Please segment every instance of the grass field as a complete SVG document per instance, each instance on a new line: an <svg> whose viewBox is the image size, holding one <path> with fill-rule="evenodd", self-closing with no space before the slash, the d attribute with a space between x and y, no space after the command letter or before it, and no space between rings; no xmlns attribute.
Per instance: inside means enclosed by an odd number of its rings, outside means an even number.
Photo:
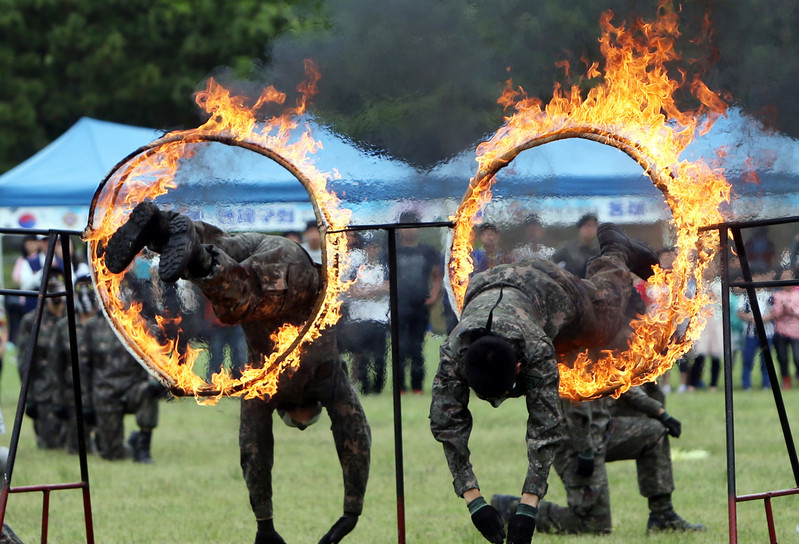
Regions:
<svg viewBox="0 0 799 544"><path fill-rule="evenodd" d="M230 398L212 407L197 405L193 399L181 399L161 404L161 421L153 437L153 465L105 461L90 455L89 466L95 542L101 543L252 543L255 528L238 462L238 401ZM708 527L707 533L646 536L647 501L638 494L633 461L609 464L614 530L610 537L561 537L537 534L534 542L599 542L610 544L645 541L649 543L716 543L728 541L724 400L722 391L669 394L667 410L683 422L683 436L672 442L676 488L673 498L678 512L691 521L700 521ZM274 491L277 528L288 543L316 543L341 513L342 496L341 473L326 419L302 432L277 424ZM403 396L402 411L407 543L485 543L472 525L463 501L455 497L441 447L431 436L427 420L430 398L428 385L424 395ZM735 411L739 494L789 488L795 485L770 392L735 392ZM485 403L473 404L476 422L471 443L473 461L485 495L518 492L526 470L524 403L518 398L495 410ZM362 398L373 435L372 465L365 509L358 526L345 543L397 543L393 410L391 393L381 395ZM78 456L35 449L31 421L25 418L12 484L16 486L79 480ZM82 496L78 490L51 493L49 543L85 542ZM42 493L11 494L5 519L27 543L40 541ZM799 497L791 496L772 499L778 539L780 543L799 542ZM739 541L744 543L769 541L762 502L739 504ZM10 356L2 371L1 403L8 430L0 439L2 446L9 443L20 382ZM799 432L799 389L784 393L795 434ZM439 337L428 340L429 382L435 367ZM548 498L563 503L565 494L554 471ZM133 428L132 416L127 417L126 429Z"/></svg>

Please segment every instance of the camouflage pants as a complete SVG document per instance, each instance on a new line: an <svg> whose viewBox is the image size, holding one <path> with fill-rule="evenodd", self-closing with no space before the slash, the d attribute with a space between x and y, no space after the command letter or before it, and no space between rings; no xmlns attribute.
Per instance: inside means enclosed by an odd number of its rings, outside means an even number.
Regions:
<svg viewBox="0 0 799 544"><path fill-rule="evenodd" d="M34 430L36 437L37 446L42 449L58 449L64 447L66 431L65 422L57 417L54 412L55 404L49 403L37 403L38 415L34 422Z"/></svg>
<svg viewBox="0 0 799 544"><path fill-rule="evenodd" d="M97 424L95 431L98 453L103 459L121 459L127 457L124 445L124 414L135 414L136 422L140 429L154 429L158 424L158 399L147 394L148 381L142 381L127 391L123 397L116 402L95 406L97 413Z"/></svg>
<svg viewBox="0 0 799 544"><path fill-rule="evenodd" d="M553 464L566 489L568 506L562 506L546 501L540 501L536 522L536 527L540 532L576 534L590 533L609 534L612 528L610 504L610 496L605 464L605 460L600 456L596 456L594 470L590 477L583 477L576 474L578 454L565 447L560 447L554 458Z"/></svg>
<svg viewBox="0 0 799 544"><path fill-rule="evenodd" d="M648 498L673 493L674 485L669 441L666 428L657 420L647 417L613 417L608 428L609 436L607 445L606 462L634 459L636 463L639 489L641 495Z"/></svg>
<svg viewBox="0 0 799 544"><path fill-rule="evenodd" d="M344 479L344 511L361 514L368 475L371 436L368 423L354 389L350 383L343 363L338 361L331 377L311 383L303 398L297 398L297 405L316 399L321 401L331 419L331 428L342 468ZM239 443L241 467L248 490L251 504L256 519L267 519L273 517L272 480L272 470L274 458L273 412L278 408L287 408L286 404L275 406L260 399L245 399L241 403Z"/></svg>

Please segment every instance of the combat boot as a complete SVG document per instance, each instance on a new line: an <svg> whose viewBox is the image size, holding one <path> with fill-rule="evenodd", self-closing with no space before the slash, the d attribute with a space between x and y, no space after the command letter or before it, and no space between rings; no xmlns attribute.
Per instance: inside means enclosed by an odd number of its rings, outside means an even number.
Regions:
<svg viewBox="0 0 799 544"><path fill-rule="evenodd" d="M183 215L177 215L170 221L168 240L161 254L159 266L159 276L164 283L173 283L182 278L200 278L210 273L212 261L211 254L200 241L199 237L190 218Z"/></svg>
<svg viewBox="0 0 799 544"><path fill-rule="evenodd" d="M652 267L659 262L656 252L643 242L629 238L617 225L610 223L602 223L597 230L597 236L599 241L601 254L620 253L626 258L628 268L632 273L645 280L653 274Z"/></svg>
<svg viewBox="0 0 799 544"><path fill-rule="evenodd" d="M155 463L150 452L152 432L143 430L131 434L131 439L129 439L129 443L133 440L133 457L134 461L139 463L150 464Z"/></svg>
<svg viewBox="0 0 799 544"><path fill-rule="evenodd" d="M520 496L497 494L491 496L491 506L495 508L498 511L503 522L507 524L515 513L521 500Z"/></svg>
<svg viewBox="0 0 799 544"><path fill-rule="evenodd" d="M665 512L650 512L649 518L647 524L647 532L670 531L681 531L686 532L688 531L699 532L707 530L704 525L698 523L694 524L687 521L680 516L673 510L669 510Z"/></svg>
<svg viewBox="0 0 799 544"><path fill-rule="evenodd" d="M157 238L166 236L163 230L162 214L158 207L150 201L145 201L138 204L133 210L125 223L111 236L105 250L105 262L109 271L116 274L125 270L139 252L149 243Z"/></svg>

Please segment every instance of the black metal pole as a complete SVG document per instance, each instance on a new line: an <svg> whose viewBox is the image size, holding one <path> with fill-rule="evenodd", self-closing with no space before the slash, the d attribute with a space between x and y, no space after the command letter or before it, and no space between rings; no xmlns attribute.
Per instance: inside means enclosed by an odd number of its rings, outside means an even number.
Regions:
<svg viewBox="0 0 799 544"><path fill-rule="evenodd" d="M393 395L394 418L395 465L397 505L398 543L405 544L405 516L404 493L404 477L402 437L401 396L401 384L403 378L401 374L399 348L399 339L397 277L396 228L387 226L388 240L389 281L390 307Z"/></svg>
<svg viewBox="0 0 799 544"><path fill-rule="evenodd" d="M726 228L719 229L721 249L721 294L723 334L724 380L726 439L727 467L729 542L732 544L737 544L737 504L736 499L734 421L733 386L733 356L731 344L730 314L729 267L728 259L729 253L729 240Z"/></svg>
<svg viewBox="0 0 799 544"><path fill-rule="evenodd" d="M20 368L21 374L21 384L14 424L10 441L5 471L3 475L2 487L0 491L0 526L4 521L9 491L14 468L27 397L30 387L33 355L35 347L38 341L39 333L54 253L54 245L51 237L46 254L45 261L42 270L42 277L37 296L37 302L34 312L33 322L29 339Z"/></svg>
<svg viewBox="0 0 799 544"><path fill-rule="evenodd" d="M753 282L741 235L740 229L733 229L733 236L737 247L741 269L744 279L750 284L746 287L757 333L760 341L762 362L766 367L776 407L796 485L799 486L799 461L784 403L778 378L771 353L771 349L766 334L760 308L757 301L755 287L760 284Z"/></svg>
<svg viewBox="0 0 799 544"><path fill-rule="evenodd" d="M74 293L71 256L68 236L62 234L61 238L62 256L64 267L64 280L66 291L66 303L69 339L70 343L70 359L73 384L73 390L75 410L76 426L78 437L79 461L81 474L84 509L84 516L87 544L94 544L92 513L90 495L86 440L83 415L81 383L78 350L77 327L75 315Z"/></svg>

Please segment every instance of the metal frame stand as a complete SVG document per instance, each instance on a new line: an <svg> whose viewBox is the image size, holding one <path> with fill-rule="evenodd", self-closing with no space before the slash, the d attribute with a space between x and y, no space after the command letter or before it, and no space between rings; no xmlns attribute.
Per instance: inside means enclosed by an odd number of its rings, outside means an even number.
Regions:
<svg viewBox="0 0 799 544"><path fill-rule="evenodd" d="M731 544L737 544L737 503L754 500L764 500L766 518L771 544L777 543L771 504L771 497L799 494L799 462L778 379L767 338L760 308L757 302L756 288L781 287L799 285L799 279L753 282L741 232L749 228L799 222L799 216L778 219L716 224L700 230L718 230L721 244L722 315L723 329L726 427L727 445L727 467L729 540ZM761 356L766 367L794 478L795 488L744 495L737 495L735 473L734 415L732 374L733 356L731 343L729 289L733 286L745 288L751 305L755 328L760 342ZM730 248L728 232L731 232L744 281L731 284L729 276L729 260Z"/></svg>
<svg viewBox="0 0 799 544"><path fill-rule="evenodd" d="M395 460L395 470L397 505L398 544L405 544L404 464L403 466L401 395L400 384L402 379L400 365L398 311L396 230L415 228L416 229L440 227L452 228L455 224L451 222L428 222L426 223L407 223L368 225L357 225L349 226L341 231L329 231L336 232L374 230L383 230L387 232L389 283L390 319L393 395Z"/></svg>
<svg viewBox="0 0 799 544"><path fill-rule="evenodd" d="M49 499L51 490L82 489L83 498L86 538L87 544L93 544L94 540L86 446L82 411L81 388L77 342L71 256L69 248L69 235L81 235L76 231L55 230L41 231L26 229L0 229L0 234L25 235L48 235L48 247L42 272L42 280L38 291L31 291L0 289L0 294L29 297L36 296L37 300L29 343L21 363L21 385L20 390L5 472L0 490L0 527L4 522L9 493L43 492L41 544L47 544L49 520ZM78 440L81 481L71 483L51 484L11 487L11 480L16 459L21 427L31 381L33 352L38 340L46 298L66 297L66 305L69 331L70 351ZM52 271L52 262L56 243L60 243L63 257L65 291L48 293L47 288Z"/></svg>

